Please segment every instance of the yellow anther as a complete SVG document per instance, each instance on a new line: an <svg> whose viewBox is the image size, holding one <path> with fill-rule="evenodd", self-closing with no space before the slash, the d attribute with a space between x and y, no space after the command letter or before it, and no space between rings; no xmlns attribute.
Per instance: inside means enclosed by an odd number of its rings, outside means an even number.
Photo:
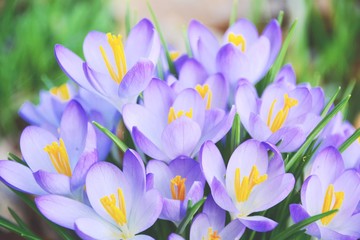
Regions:
<svg viewBox="0 0 360 240"><path fill-rule="evenodd" d="M259 172L257 167L254 164L251 171L249 176L247 176L243 177L241 182L240 173L240 168L236 168L235 171L234 183L236 200L239 202L244 202L249 198L250 194L255 186L267 180L267 174L265 174L261 176L259 176Z"/></svg>
<svg viewBox="0 0 360 240"><path fill-rule="evenodd" d="M207 95L206 106L206 110L209 110L211 108L212 96L212 92L208 84L205 84L202 86L198 84L198 85L195 86L195 90L199 93L202 98L205 99Z"/></svg>
<svg viewBox="0 0 360 240"><path fill-rule="evenodd" d="M219 236L217 231L213 231L213 230L210 226L208 229L207 235L206 237L202 237L202 240L221 240L221 236Z"/></svg>
<svg viewBox="0 0 360 240"><path fill-rule="evenodd" d="M237 35L231 32L228 36L228 42L229 42L235 45L235 46L239 46L240 44L240 48L242 52L245 52L246 50L246 41L242 34Z"/></svg>
<svg viewBox="0 0 360 240"><path fill-rule="evenodd" d="M273 121L271 125L271 120L276 101L278 101L275 99L272 103L269 112L267 120L267 125L273 133L280 129L286 120L289 113L289 111L292 107L297 106L298 102L298 100L294 98L291 98L287 95L289 94L284 94L284 105L282 109L278 111L278 112Z"/></svg>
<svg viewBox="0 0 360 240"><path fill-rule="evenodd" d="M186 179L187 178L182 178L181 176L177 175L177 176L170 180L170 187L172 198L172 199L177 200L183 201L185 199L186 189L185 183Z"/></svg>
<svg viewBox="0 0 360 240"><path fill-rule="evenodd" d="M120 84L127 70L126 60L124 51L124 47L122 41L122 36L120 35L116 36L111 34L112 33L107 33L107 40L112 50L114 58L117 71L117 74L115 71L109 60L103 47L104 46L100 46L100 50L104 61L111 77L116 83Z"/></svg>
<svg viewBox="0 0 360 240"><path fill-rule="evenodd" d="M176 113L174 108L172 106L169 110L168 117L168 122L169 124L174 121L174 120L183 116L185 116L189 118L192 118L193 114L193 110L191 107L190 110L187 112L183 112L185 111L181 110Z"/></svg>
<svg viewBox="0 0 360 240"><path fill-rule="evenodd" d="M172 61L174 61L180 56L180 52L178 51L172 51L168 54L170 54L170 57Z"/></svg>
<svg viewBox="0 0 360 240"><path fill-rule="evenodd" d="M70 99L70 92L68 87L66 83L64 84L63 84L58 87L54 87L49 90L50 93L55 96L59 98L60 100L67 101Z"/></svg>
<svg viewBox="0 0 360 240"><path fill-rule="evenodd" d="M119 226L123 226L127 223L126 212L126 208L125 201L122 189L118 187L117 194L118 192L118 197L116 200L115 194L110 194L112 195L101 197L100 201L103 207L106 211L111 217ZM117 204L117 200L118 202L118 207Z"/></svg>
<svg viewBox="0 0 360 240"><path fill-rule="evenodd" d="M69 159L66 149L65 145L62 139L60 137L59 144L55 142L46 146L45 145L44 151L47 152L50 159L53 165L58 173L63 174L70 177L72 174L70 166Z"/></svg>
<svg viewBox="0 0 360 240"><path fill-rule="evenodd" d="M324 213L331 210L339 209L342 205L344 198L344 192L334 192L334 186L331 184L330 184L327 189L326 193L325 194L322 210L322 213ZM324 225L328 225L335 216L337 214L335 213L332 214L327 216L321 219L321 223ZM333 203L333 199L335 196L335 200L334 203ZM331 208L332 202L333 204L333 206Z"/></svg>

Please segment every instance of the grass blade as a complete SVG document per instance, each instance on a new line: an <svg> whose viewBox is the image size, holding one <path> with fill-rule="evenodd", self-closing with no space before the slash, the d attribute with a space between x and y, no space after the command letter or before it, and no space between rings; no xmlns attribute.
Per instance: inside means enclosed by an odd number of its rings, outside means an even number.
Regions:
<svg viewBox="0 0 360 240"><path fill-rule="evenodd" d="M96 121L92 121L93 124L101 131L105 134L118 146L121 151L125 152L128 148L129 147L114 134L106 128L97 122Z"/></svg>
<svg viewBox="0 0 360 240"><path fill-rule="evenodd" d="M240 117L238 113L236 113L234 118L231 133L230 149L230 153L232 153L237 146L239 146L240 143L241 129Z"/></svg>
<svg viewBox="0 0 360 240"><path fill-rule="evenodd" d="M332 105L336 99L341 89L341 87L339 86L337 91L335 93L331 98L324 108L321 114L322 119L324 116L325 118L325 116L328 112Z"/></svg>
<svg viewBox="0 0 360 240"><path fill-rule="evenodd" d="M345 151L353 142L359 139L360 135L360 128L358 129L338 148L341 153Z"/></svg>
<svg viewBox="0 0 360 240"><path fill-rule="evenodd" d="M232 5L230 17L229 22L229 26L232 26L235 22L237 18L238 9L239 1L240 0L233 0L233 4Z"/></svg>
<svg viewBox="0 0 360 240"><path fill-rule="evenodd" d="M23 237L30 240L40 240L42 239L36 236L31 235L26 231L20 227L16 225L8 220L2 217L0 217L0 227L2 227Z"/></svg>
<svg viewBox="0 0 360 240"><path fill-rule="evenodd" d="M177 232L177 234L181 235L184 233L187 226L190 222L194 216L203 204L205 202L206 198L207 197L204 197L190 208L190 210L188 210L187 214L183 220L180 224L176 232Z"/></svg>

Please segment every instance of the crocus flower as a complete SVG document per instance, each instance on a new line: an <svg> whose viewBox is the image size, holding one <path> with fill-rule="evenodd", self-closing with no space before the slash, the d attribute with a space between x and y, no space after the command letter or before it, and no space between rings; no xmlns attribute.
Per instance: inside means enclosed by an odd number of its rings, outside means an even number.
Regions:
<svg viewBox="0 0 360 240"><path fill-rule="evenodd" d="M250 214L266 210L283 200L290 192L293 188L294 184L294 177L290 173L285 173L283 160L280 153L272 145L251 139L238 146L230 157L228 164L226 168L220 152L217 148L215 144L210 141L206 142L202 147L199 154L202 170L207 181L210 187L212 196L217 205L230 213L232 219L238 219L245 226L255 231L264 232L272 230L278 224L272 220L262 216L249 216ZM269 160L268 153L268 149L274 153L274 157Z"/></svg>
<svg viewBox="0 0 360 240"><path fill-rule="evenodd" d="M205 68L210 73L221 72L230 83L232 87L236 86L236 82L241 78L245 78L254 84L262 78L268 70L274 61L281 47L282 36L279 23L274 19L267 25L261 36L259 36L256 28L252 23L245 19L240 19L230 27L223 36L223 45L220 47L216 38L207 28L194 19L190 24L188 30L189 41L194 58L198 60Z"/></svg>
<svg viewBox="0 0 360 240"><path fill-rule="evenodd" d="M172 221L177 225L179 224L185 216L189 199L194 204L200 200L203 196L204 182L205 182L198 162L190 158L184 157L179 157L167 164L157 160L152 160L147 164L146 171L152 184L155 189L158 189L164 200L163 208L159 218Z"/></svg>
<svg viewBox="0 0 360 240"><path fill-rule="evenodd" d="M69 196L76 198L81 198L82 188L85 182L85 176L90 166L97 161L96 138L95 132L91 124L88 124L85 113L81 106L75 101L71 101L66 108L62 117L59 130L59 138L55 136L50 132L39 127L33 126L26 127L21 136L20 141L20 146L23 157L29 168L22 164L10 161L0 161L0 176L1 180L10 186L18 190L37 195L48 194L57 194Z"/></svg>
<svg viewBox="0 0 360 240"><path fill-rule="evenodd" d="M290 66L285 66L278 74L273 84L269 85L265 90L260 99L253 85L246 80L240 80L238 86L235 99L237 109L242 123L251 137L260 141L267 141L273 144L278 144L280 152L291 152L299 148L311 131L321 119L319 113L324 103L324 96L321 88L310 88L305 85L296 85L295 80L295 74Z"/></svg>
<svg viewBox="0 0 360 240"><path fill-rule="evenodd" d="M292 219L296 223L312 216L332 210L337 209L338 211L315 222L306 227L306 233L320 239L360 239L360 213L354 214L360 199L360 175L354 170L345 170L343 161L339 152L333 147L327 147L318 154L312 166L311 175L304 181L301 191L301 204L294 204L290 205L290 211Z"/></svg>
<svg viewBox="0 0 360 240"><path fill-rule="evenodd" d="M86 179L86 190L90 206L74 200L65 197L54 195L40 196L35 199L37 206L44 216L61 226L74 230L83 239L121 239L125 240L132 239L154 239L152 237L137 234L152 226L160 214L162 207L162 199L158 191L154 189L146 191L146 186L145 169L142 161L138 154L132 150L127 150L124 155L122 171L112 164L105 162L99 162L93 165L88 172Z"/></svg>
<svg viewBox="0 0 360 240"><path fill-rule="evenodd" d="M135 102L138 96L146 87L150 81L153 75L154 66L157 62L160 51L160 43L156 32L151 22L147 19L143 19L131 30L124 47L121 34L117 36L94 31L89 33L86 37L84 41L83 49L86 62L85 62L75 54L66 48L60 45L55 45L55 54L59 64L65 73L82 87L90 91L103 97L117 108L121 113L124 103Z"/></svg>
<svg viewBox="0 0 360 240"><path fill-rule="evenodd" d="M128 104L124 107L123 114L124 122L126 126L132 134L135 143L146 154L155 159L169 161L179 156L185 156L194 157L200 148L202 143L209 139L216 142L222 138L228 131L231 127L235 112L233 107L227 115L224 110L218 109L212 109L206 110L206 103L197 91L193 89L186 89L177 95L174 92L165 82L154 78L144 92L143 97L143 105L135 104Z"/></svg>

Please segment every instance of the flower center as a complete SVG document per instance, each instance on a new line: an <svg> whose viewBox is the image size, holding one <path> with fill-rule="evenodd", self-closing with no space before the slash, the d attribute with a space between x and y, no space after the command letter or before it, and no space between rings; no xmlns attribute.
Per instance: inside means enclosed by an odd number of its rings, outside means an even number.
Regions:
<svg viewBox="0 0 360 240"><path fill-rule="evenodd" d="M261 176L259 176L259 171L255 164L252 168L250 175L248 176L243 177L241 182L240 175L240 168L236 168L235 173L234 183L235 189L235 193L237 202L244 202L248 199L253 188L257 185L267 180L267 174L265 174Z"/></svg>
<svg viewBox="0 0 360 240"><path fill-rule="evenodd" d="M238 47L239 46L240 46L240 50L243 52L245 52L246 48L246 41L242 34L237 35L231 32L228 36L228 42L232 43L233 44Z"/></svg>
<svg viewBox="0 0 360 240"><path fill-rule="evenodd" d="M185 116L189 118L192 118L193 114L193 110L191 107L190 110L187 112L186 112L182 110L181 110L176 113L174 108L172 106L169 110L168 117L168 124L169 124L174 121L174 120L183 116Z"/></svg>
<svg viewBox="0 0 360 240"><path fill-rule="evenodd" d="M275 132L281 128L287 118L290 109L298 104L298 100L294 98L291 98L287 95L289 94L284 94L284 105L282 109L278 112L273 121L271 125L271 120L273 112L274 107L277 100L275 98L271 105L269 112L267 121L267 125L273 133L274 132Z"/></svg>
<svg viewBox="0 0 360 240"><path fill-rule="evenodd" d="M118 196L116 200L115 194L110 194L112 195L101 197L100 201L103 207L106 211L119 226L123 226L127 223L126 214L126 208L125 201L122 189L118 188L117 192ZM117 199L119 202L117 206L117 200Z"/></svg>
<svg viewBox="0 0 360 240"><path fill-rule="evenodd" d="M217 231L213 231L213 230L210 226L208 229L207 235L206 237L202 237L202 240L221 240L221 236L219 236Z"/></svg>
<svg viewBox="0 0 360 240"><path fill-rule="evenodd" d="M186 178L182 178L181 176L177 175L177 176L170 180L170 187L172 198L172 199L177 200L183 201L185 198L186 188L185 184Z"/></svg>
<svg viewBox="0 0 360 240"><path fill-rule="evenodd" d="M47 152L52 163L58 173L63 174L70 177L72 174L69 162L69 158L66 149L65 145L62 139L60 137L59 142L60 143L54 142L46 146L45 145L44 151Z"/></svg>
<svg viewBox="0 0 360 240"><path fill-rule="evenodd" d="M115 61L116 68L117 70L117 74L115 71L109 60L103 47L104 46L100 46L100 50L104 61L111 77L116 83L120 84L127 70L126 60L124 51L124 47L122 41L122 36L120 35L115 36L110 33L107 33L106 36L107 36L107 40L112 50Z"/></svg>
<svg viewBox="0 0 360 240"><path fill-rule="evenodd" d="M334 192L334 186L331 184L330 184L327 189L324 199L322 210L322 213L332 210L339 209L342 205L344 198L344 192ZM331 220L335 217L336 213L331 214L321 219L321 223L326 226L327 225L331 222ZM334 202L333 204L333 200L334 198ZM331 207L332 205L332 209Z"/></svg>
<svg viewBox="0 0 360 240"><path fill-rule="evenodd" d="M198 85L195 86L195 90L199 93L201 97L205 100L205 99L207 95L206 106L206 110L209 110L211 107L212 96L212 92L208 84L205 84L202 86L198 84Z"/></svg>
<svg viewBox="0 0 360 240"><path fill-rule="evenodd" d="M49 92L53 95L57 97L61 100L64 101L68 101L70 98L70 93L67 84L63 84L58 87L54 87L49 90Z"/></svg>

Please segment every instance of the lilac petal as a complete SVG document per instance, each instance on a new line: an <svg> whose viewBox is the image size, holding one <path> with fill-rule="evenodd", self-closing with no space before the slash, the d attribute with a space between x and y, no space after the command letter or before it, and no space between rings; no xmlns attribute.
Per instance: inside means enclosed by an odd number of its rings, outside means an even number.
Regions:
<svg viewBox="0 0 360 240"><path fill-rule="evenodd" d="M341 228L343 232L348 234L349 236L350 234L358 237L360 236L360 213L359 213L351 216L348 221L347 220Z"/></svg>
<svg viewBox="0 0 360 240"><path fill-rule="evenodd" d="M133 240L153 240L155 239L151 237L146 235L137 235L134 237L130 239Z"/></svg>
<svg viewBox="0 0 360 240"><path fill-rule="evenodd" d="M89 82L84 73L83 68L83 60L81 59L74 53L68 49L61 45L55 45L55 50L54 48L56 58L58 63L61 68L66 74L67 76L77 83L82 87L88 90L88 91L95 92L95 91Z"/></svg>
<svg viewBox="0 0 360 240"><path fill-rule="evenodd" d="M148 191L154 188L154 174L150 173L149 173L147 174L146 175L146 191Z"/></svg>
<svg viewBox="0 0 360 240"><path fill-rule="evenodd" d="M317 155L313 163L311 171L311 174L319 176L323 186L326 186L334 182L335 179L343 172L344 168L344 164L341 155L337 149L331 146L326 148L319 153Z"/></svg>
<svg viewBox="0 0 360 240"><path fill-rule="evenodd" d="M70 181L71 187L71 191L75 191L78 187L84 186L85 182L85 178L88 171L92 165L98 161L98 154L96 150L81 155L79 160L75 167Z"/></svg>
<svg viewBox="0 0 360 240"><path fill-rule="evenodd" d="M86 205L80 202L62 196L54 195L46 195L44 196L40 196L35 198L35 202L37 206L40 211L45 217L59 225L70 229L74 229L74 224L77 219L84 217L92 218L96 218L97 216L93 209Z"/></svg>
<svg viewBox="0 0 360 240"><path fill-rule="evenodd" d="M196 86L198 84L202 85L202 84L205 80L207 76L207 72L206 71L200 63L194 59L188 59L182 66L179 73L179 83L180 81L182 87L185 88L192 88ZM181 90L183 89L177 89L177 91Z"/></svg>
<svg viewBox="0 0 360 240"><path fill-rule="evenodd" d="M267 68L268 68L272 65L276 58L280 50L282 42L282 35L281 28L277 20L273 19L266 27L261 35L266 37L269 39L271 48L270 49L270 54Z"/></svg>
<svg viewBox="0 0 360 240"><path fill-rule="evenodd" d="M202 130L202 137L198 144L198 148L200 148L204 141L209 140L211 140L212 137L218 133L216 127L218 128L221 126L217 126L226 119L226 111L221 109L216 108L214 109L210 109L205 112L205 121Z"/></svg>
<svg viewBox="0 0 360 240"><path fill-rule="evenodd" d="M193 204L194 204L200 200L203 196L204 192L204 185L199 181L194 181L192 185L190 189L189 189L185 199L183 203L187 206L188 201L191 200Z"/></svg>
<svg viewBox="0 0 360 240"><path fill-rule="evenodd" d="M212 196L217 205L219 205L221 208L230 212L236 212L238 211L227 192L224 185L216 178L214 177L210 185Z"/></svg>
<svg viewBox="0 0 360 240"><path fill-rule="evenodd" d="M87 122L87 135L85 141L85 146L83 152L84 153L93 152L91 151L97 150L97 134L95 129L91 123L89 122Z"/></svg>
<svg viewBox="0 0 360 240"><path fill-rule="evenodd" d="M83 67L86 75L90 83L97 91L100 96L108 101L110 101L107 99L116 99L118 94L118 83L114 81L108 73L105 73L99 72L95 70L85 63Z"/></svg>
<svg viewBox="0 0 360 240"><path fill-rule="evenodd" d="M203 239L206 235L207 237L208 228L213 228L213 230L217 231L221 230L211 225L209 221L209 219L207 215L203 213L199 213L194 219L190 229L190 239Z"/></svg>
<svg viewBox="0 0 360 240"><path fill-rule="evenodd" d="M168 240L185 240L183 237L177 234L173 233L172 233L168 236ZM192 239L191 236L190 239Z"/></svg>
<svg viewBox="0 0 360 240"><path fill-rule="evenodd" d="M312 111L311 106L312 108L312 97L309 90L307 88L303 87L297 87L289 93L289 97L297 99L298 103L299 104L291 108L289 112L288 119L292 119L303 115L308 113Z"/></svg>
<svg viewBox="0 0 360 240"><path fill-rule="evenodd" d="M21 106L18 112L19 116L27 122L31 124L32 125L38 125L36 126L42 125L45 120L44 120L38 112L34 105L29 101L25 101Z"/></svg>
<svg viewBox="0 0 360 240"><path fill-rule="evenodd" d="M123 79L119 86L118 95L123 98L128 98L136 96L140 94L148 85L153 76L154 72L154 64L149 60L144 59L140 59L126 74Z"/></svg>
<svg viewBox="0 0 360 240"><path fill-rule="evenodd" d="M163 160L168 160L168 157L160 150L158 146L157 146L148 138L136 127L133 127L132 134L135 144L146 154L151 157L156 159Z"/></svg>
<svg viewBox="0 0 360 240"><path fill-rule="evenodd" d="M175 120L165 128L162 134L162 145L164 150L169 158L173 159L181 155L191 156L195 147L201 136L201 130L199 126L196 122L190 119L184 116Z"/></svg>
<svg viewBox="0 0 360 240"><path fill-rule="evenodd" d="M131 149L128 149L125 153L123 159L123 172L125 177L130 185L130 187L132 190L135 201L145 192L145 169L144 164L141 159L141 158L138 153Z"/></svg>
<svg viewBox="0 0 360 240"><path fill-rule="evenodd" d="M230 89L229 82L225 80L225 79L222 74L218 73L208 77L205 82L206 85L207 83L212 91L212 96L211 107L214 108L218 108L225 109L226 107Z"/></svg>
<svg viewBox="0 0 360 240"><path fill-rule="evenodd" d="M47 194L37 183L34 178L33 174L29 168L21 164L15 162L4 160L0 160L0 180L12 188L32 194L36 195L40 195Z"/></svg>
<svg viewBox="0 0 360 240"><path fill-rule="evenodd" d="M314 87L316 88L311 88L310 92L312 96L312 111L317 114L321 114L319 113L323 110L325 103L325 98L323 89L320 87Z"/></svg>
<svg viewBox="0 0 360 240"><path fill-rule="evenodd" d="M294 88L296 84L296 75L292 66L290 65L292 64L286 64L281 68L274 81L274 82L286 84L284 85L287 86L288 90L292 90L292 88Z"/></svg>
<svg viewBox="0 0 360 240"><path fill-rule="evenodd" d="M246 19L239 19L225 32L223 40L224 43L228 43L228 37L230 33L232 33L236 35L240 35L240 34L244 37L246 44L246 46L251 46L258 38L258 33L256 28L254 24Z"/></svg>
<svg viewBox="0 0 360 240"><path fill-rule="evenodd" d="M303 207L299 204L290 204L289 208L291 217L294 222L297 223L310 217L310 216ZM306 227L307 233L318 238L320 238L320 230L316 223L311 223L313 224L310 224Z"/></svg>
<svg viewBox="0 0 360 240"><path fill-rule="evenodd" d="M248 119L249 124L248 125L248 129L244 124L244 126L251 136L253 138L260 141L265 141L270 137L272 133L270 129L262 119L261 119L260 115L252 113L250 113L249 120Z"/></svg>
<svg viewBox="0 0 360 240"><path fill-rule="evenodd" d="M234 219L236 220L233 220L223 229L219 232L219 236L220 235L222 239L239 239L243 234L246 228L241 222L239 219Z"/></svg>
<svg viewBox="0 0 360 240"><path fill-rule="evenodd" d="M306 135L303 130L300 126L290 126L288 127L283 127L271 135L267 140L268 141L273 144L278 144L278 147L279 151L284 152L293 152L297 150L304 142L306 139ZM282 142L279 144L277 143Z"/></svg>
<svg viewBox="0 0 360 240"><path fill-rule="evenodd" d="M145 193L138 202L138 205L133 208L128 220L128 225L131 232L135 234L143 231L147 229L153 225L158 218L162 210L163 205L163 201L160 194L155 188Z"/></svg>
<svg viewBox="0 0 360 240"><path fill-rule="evenodd" d="M45 190L49 193L51 194L64 195L69 195L71 194L70 183L70 178L67 176L62 174L45 172L45 171L40 170L34 173L34 177L38 184Z"/></svg>
<svg viewBox="0 0 360 240"><path fill-rule="evenodd" d="M357 237L353 236L348 236L335 231L329 228L323 227L320 228L321 235L321 239L333 239L350 240L354 240L358 239Z"/></svg>
<svg viewBox="0 0 360 240"><path fill-rule="evenodd" d="M133 66L140 58L148 58L152 61L154 65L157 63L160 52L160 42L156 31L153 25L149 20L144 18L132 28L127 39L125 47L125 51L127 59L127 63L129 67Z"/></svg>
<svg viewBox="0 0 360 240"><path fill-rule="evenodd" d="M181 203L181 202L182 201L165 198L163 200L163 206L162 211L159 217L161 219L173 221L173 222L178 223L182 220L182 216L180 215Z"/></svg>
<svg viewBox="0 0 360 240"><path fill-rule="evenodd" d="M254 84L256 83L264 76L268 69L267 66L270 50L270 43L266 37L261 36L250 48L247 52L246 55L248 58L249 64L249 68L247 71L246 78L247 76L248 80Z"/></svg>
<svg viewBox="0 0 360 240"><path fill-rule="evenodd" d="M218 229L220 232L220 229L223 229L225 224L226 212L217 205L214 201L211 195L209 195L206 200L203 207L203 213L205 213L208 217L210 225L215 229Z"/></svg>
<svg viewBox="0 0 360 240"><path fill-rule="evenodd" d="M152 174L154 179L154 188L158 189L163 197L166 198L170 198L171 200L170 185L170 180L174 177L168 166L164 162L156 160L153 160L149 161L146 167L146 172Z"/></svg>
<svg viewBox="0 0 360 240"><path fill-rule="evenodd" d="M200 150L199 159L201 168L204 175L209 185L210 184L211 184L213 178L215 177L223 184L225 184L224 179L224 178L226 171L225 164L220 152L214 143L210 141L206 141L202 146Z"/></svg>
<svg viewBox="0 0 360 240"><path fill-rule="evenodd" d="M112 240L121 239L121 230L113 225L107 222L98 217L88 218L81 217L83 218L80 218L76 219L75 223L75 227L74 227L77 234L77 235L81 237L81 239L107 239Z"/></svg>
<svg viewBox="0 0 360 240"><path fill-rule="evenodd" d="M57 138L56 138L49 132L41 128L33 126L30 126L25 128L21 135L20 140L20 148L24 159L33 172L37 171L41 169L50 172L57 172L52 164L48 155L44 150L46 146L54 142L58 142Z"/></svg>
<svg viewBox="0 0 360 240"><path fill-rule="evenodd" d="M75 166L79 157L84 149L87 132L87 119L86 114L84 110L80 104L73 99L67 106L64 112L61 120L60 129L60 138L62 138L65 144L67 153L68 153L70 164L72 170Z"/></svg>
<svg viewBox="0 0 360 240"><path fill-rule="evenodd" d="M318 214L322 212L323 199L325 191L322 186L319 177L315 175L311 175L313 176L308 177L303 184L301 191L301 200L302 204L306 210L310 215L314 215Z"/></svg>
<svg viewBox="0 0 360 240"><path fill-rule="evenodd" d="M261 216L251 216L247 217L239 219L241 222L243 224L248 228L255 231L260 232L265 232L273 230L277 225L278 223L268 218Z"/></svg>
<svg viewBox="0 0 360 240"><path fill-rule="evenodd" d="M284 162L282 156L280 152L276 146L271 144L271 143L266 142L262 142L262 143L266 148L267 150L272 152L273 153L273 157L269 160L268 171L267 170L268 179L281 175L285 173L284 164Z"/></svg>

